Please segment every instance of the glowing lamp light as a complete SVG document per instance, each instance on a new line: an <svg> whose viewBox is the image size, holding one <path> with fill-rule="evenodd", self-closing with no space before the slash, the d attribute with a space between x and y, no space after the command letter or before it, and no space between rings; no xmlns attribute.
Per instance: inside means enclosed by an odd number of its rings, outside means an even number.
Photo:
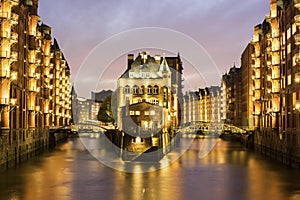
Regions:
<svg viewBox="0 0 300 200"><path fill-rule="evenodd" d="M137 142L135 143L141 143L141 138L140 137L136 137L135 141Z"/></svg>

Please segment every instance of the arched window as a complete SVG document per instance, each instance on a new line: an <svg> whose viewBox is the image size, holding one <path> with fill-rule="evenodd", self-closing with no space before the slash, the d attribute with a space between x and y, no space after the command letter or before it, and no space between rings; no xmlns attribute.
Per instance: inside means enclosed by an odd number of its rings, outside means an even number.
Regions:
<svg viewBox="0 0 300 200"><path fill-rule="evenodd" d="M130 94L130 87L127 85L126 84L124 91L125 94Z"/></svg>
<svg viewBox="0 0 300 200"><path fill-rule="evenodd" d="M159 88L157 85L155 85L153 90L153 94L156 94L154 95L158 94Z"/></svg>
<svg viewBox="0 0 300 200"><path fill-rule="evenodd" d="M151 96L152 92L152 86L149 85L148 88L148 94L150 94Z"/></svg>
<svg viewBox="0 0 300 200"><path fill-rule="evenodd" d="M139 92L139 94L144 94L145 87L143 86L141 86Z"/></svg>
<svg viewBox="0 0 300 200"><path fill-rule="evenodd" d="M133 88L133 94L137 95L139 91L139 89L137 85L134 85Z"/></svg>

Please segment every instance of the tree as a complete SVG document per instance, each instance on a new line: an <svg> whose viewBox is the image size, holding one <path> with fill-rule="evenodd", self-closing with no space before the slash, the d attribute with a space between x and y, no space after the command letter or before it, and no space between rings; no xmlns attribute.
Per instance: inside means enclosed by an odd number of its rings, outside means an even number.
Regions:
<svg viewBox="0 0 300 200"><path fill-rule="evenodd" d="M103 122L106 123L114 122L114 119L112 115L111 106L111 95L107 97L106 97L102 104L101 104L97 117L98 120Z"/></svg>

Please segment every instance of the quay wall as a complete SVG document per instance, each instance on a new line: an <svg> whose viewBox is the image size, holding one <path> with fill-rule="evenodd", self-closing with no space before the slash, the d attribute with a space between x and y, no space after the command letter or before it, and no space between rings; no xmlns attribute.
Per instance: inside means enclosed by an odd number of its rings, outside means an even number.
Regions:
<svg viewBox="0 0 300 200"><path fill-rule="evenodd" d="M244 146L250 149L254 150L254 152L258 153L265 156L270 159L275 160L289 167L294 168L300 169L300 138L298 135L291 133L280 134L279 131L269 130L265 130L261 131L257 130L253 132L242 138L242 142Z"/></svg>
<svg viewBox="0 0 300 200"><path fill-rule="evenodd" d="M36 156L46 151L55 147L55 145L66 140L68 137L68 132L63 132L51 133L47 127L43 129L38 129L16 130L0 130L0 172L6 170L30 159L31 158Z"/></svg>

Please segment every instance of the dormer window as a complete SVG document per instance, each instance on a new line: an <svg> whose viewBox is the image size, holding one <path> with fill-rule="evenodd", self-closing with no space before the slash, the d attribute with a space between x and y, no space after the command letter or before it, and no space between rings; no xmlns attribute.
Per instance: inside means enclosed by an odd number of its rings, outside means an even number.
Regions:
<svg viewBox="0 0 300 200"><path fill-rule="evenodd" d="M141 72L140 77L143 78L149 78L150 76L149 72Z"/></svg>

